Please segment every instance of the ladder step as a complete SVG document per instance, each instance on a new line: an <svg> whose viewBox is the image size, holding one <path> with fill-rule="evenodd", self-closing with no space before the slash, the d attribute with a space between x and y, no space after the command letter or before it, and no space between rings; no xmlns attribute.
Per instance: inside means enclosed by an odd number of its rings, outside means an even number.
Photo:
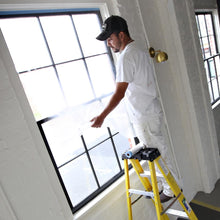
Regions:
<svg viewBox="0 0 220 220"><path fill-rule="evenodd" d="M140 173L140 176L143 177L150 177L151 175L150 171L145 171L142 173ZM160 173L156 172L156 176L158 177L162 177L164 176Z"/></svg>
<svg viewBox="0 0 220 220"><path fill-rule="evenodd" d="M166 212L166 214L169 214L177 216L182 218L189 219L188 215L183 211L176 210L172 209L168 209Z"/></svg>
<svg viewBox="0 0 220 220"><path fill-rule="evenodd" d="M130 194L135 194L144 196L153 198L154 197L154 193L150 191L151 192L139 190L134 189L130 189L128 190Z"/></svg>

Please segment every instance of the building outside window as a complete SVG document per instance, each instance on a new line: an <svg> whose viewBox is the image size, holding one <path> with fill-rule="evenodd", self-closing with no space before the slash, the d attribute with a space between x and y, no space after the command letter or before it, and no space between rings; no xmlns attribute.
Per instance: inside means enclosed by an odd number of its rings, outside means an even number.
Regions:
<svg viewBox="0 0 220 220"><path fill-rule="evenodd" d="M205 68L209 91L211 102L213 104L220 100L220 54L218 48L216 36L215 27L213 18L213 14L210 12L196 12L196 19L198 30L201 47L202 51Z"/></svg>
<svg viewBox="0 0 220 220"><path fill-rule="evenodd" d="M99 129L90 128L87 121L95 116L103 106L107 103L115 88L114 77L115 77L113 61L111 54L105 43L96 40L95 38L101 30L102 21L98 10L87 10L68 10L11 12L0 12L0 25L15 66L41 133L72 211L75 212L105 189L123 174L121 155L129 146L128 139L121 135L114 129L108 127Z"/></svg>

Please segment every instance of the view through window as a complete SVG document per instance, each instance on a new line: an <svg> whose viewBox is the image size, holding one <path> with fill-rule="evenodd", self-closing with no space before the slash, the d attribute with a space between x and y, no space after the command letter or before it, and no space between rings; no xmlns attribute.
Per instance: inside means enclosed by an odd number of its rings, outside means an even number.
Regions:
<svg viewBox="0 0 220 220"><path fill-rule="evenodd" d="M220 54L218 50L217 44L213 19L213 16L211 12L197 12L196 15L196 19L198 30L201 47L203 56L204 63L206 71L206 75L208 84L209 92L212 105L213 104L220 100Z"/></svg>
<svg viewBox="0 0 220 220"><path fill-rule="evenodd" d="M108 128L96 129L88 127L89 119L96 115L107 102L115 89L114 78L114 68L111 55L105 43L96 40L95 38L101 30L101 22L99 10L61 11L53 12L40 11L17 13L0 13L0 25L14 63L40 130L73 213L101 192L123 174L121 155L129 146L128 140L113 129Z"/></svg>

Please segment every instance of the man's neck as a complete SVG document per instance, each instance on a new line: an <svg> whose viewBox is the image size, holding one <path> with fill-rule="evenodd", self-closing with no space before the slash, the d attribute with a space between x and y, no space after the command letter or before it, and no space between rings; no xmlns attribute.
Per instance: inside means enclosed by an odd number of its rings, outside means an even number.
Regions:
<svg viewBox="0 0 220 220"><path fill-rule="evenodd" d="M122 52L128 44L129 44L134 41L134 40L130 38L126 38L123 43L121 47L120 52Z"/></svg>

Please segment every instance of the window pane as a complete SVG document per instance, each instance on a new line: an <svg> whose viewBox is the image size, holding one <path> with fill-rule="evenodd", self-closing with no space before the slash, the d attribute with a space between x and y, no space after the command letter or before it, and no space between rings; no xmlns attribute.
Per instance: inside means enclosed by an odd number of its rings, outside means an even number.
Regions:
<svg viewBox="0 0 220 220"><path fill-rule="evenodd" d="M76 27L77 32L79 36L80 42L83 50L84 56L88 56L106 52L106 47L104 42L102 41L98 41L96 38L99 34L101 32L100 23L97 15L95 14L85 14L83 15L74 15L72 16Z"/></svg>
<svg viewBox="0 0 220 220"><path fill-rule="evenodd" d="M52 56L56 64L57 63L75 59L82 57L80 49L77 40L73 27L72 21L70 16L49 16L47 17L41 17L40 20L42 23L43 27L50 49L52 53Z"/></svg>
<svg viewBox="0 0 220 220"><path fill-rule="evenodd" d="M123 136L119 134L118 134L113 137L113 138L116 148L117 152L121 165L121 167L124 167L124 163L122 159L120 158L122 158L122 154L126 152L126 150L128 150L130 146L129 143L128 138L126 138Z"/></svg>
<svg viewBox="0 0 220 220"><path fill-rule="evenodd" d="M220 56L214 58L217 72L217 76L220 77ZM220 82L220 81L219 80L219 82Z"/></svg>
<svg viewBox="0 0 220 220"><path fill-rule="evenodd" d="M93 147L101 142L105 139L109 138L109 134L108 133L107 128L103 127L98 129L90 128L88 129L83 132L83 135L86 142L87 147L89 148Z"/></svg>
<svg viewBox="0 0 220 220"><path fill-rule="evenodd" d="M65 106L59 84L57 79L53 68L45 68L43 69L42 69L25 73L19 75L23 85L25 91L33 112L35 116L36 120L41 120L40 119L55 115L56 114L61 111L65 108Z"/></svg>
<svg viewBox="0 0 220 220"><path fill-rule="evenodd" d="M78 131L73 117L71 116L75 113L70 113L63 114L43 124L42 125L45 135L47 138L48 143L53 154L55 160L58 167L82 153L84 152L84 147L82 143L82 141L77 131Z"/></svg>
<svg viewBox="0 0 220 220"><path fill-rule="evenodd" d="M93 192L97 189L97 185L94 178L90 165L86 156L87 155L83 155L78 158L67 165L59 169L61 175L73 205L74 206L75 206Z"/></svg>
<svg viewBox="0 0 220 220"><path fill-rule="evenodd" d="M215 78L216 77L215 64L213 59L209 59L208 61L210 73L211 74L211 78Z"/></svg>
<svg viewBox="0 0 220 220"><path fill-rule="evenodd" d="M114 77L112 73L112 68L111 66L109 57L106 55L100 55L102 56L98 56L86 59L86 63L87 63L90 74L95 90L96 96L100 97L100 96L113 92L115 88Z"/></svg>
<svg viewBox="0 0 220 220"><path fill-rule="evenodd" d="M67 100L69 105L73 106L87 102L92 99L94 99L94 96L92 90L87 73L85 66L83 61L76 61L74 62L68 63L60 65L57 65L57 68L60 80Z"/></svg>
<svg viewBox="0 0 220 220"><path fill-rule="evenodd" d="M214 100L213 98L212 85L210 81L208 84L209 91L211 102L215 101Z"/></svg>
<svg viewBox="0 0 220 220"><path fill-rule="evenodd" d="M196 15L196 21L198 29L198 33L199 37L201 37L200 30L199 22L198 17L198 15Z"/></svg>
<svg viewBox="0 0 220 220"><path fill-rule="evenodd" d="M205 18L204 20L205 16L203 15L198 15L198 18L200 26L201 37L206 37L207 35L207 31L205 23Z"/></svg>
<svg viewBox="0 0 220 220"><path fill-rule="evenodd" d="M119 168L113 149L112 145L111 140L108 140L103 143L90 151L90 155L100 184L103 184L113 177L120 171Z"/></svg>
<svg viewBox="0 0 220 220"><path fill-rule="evenodd" d="M204 64L206 72L207 81L210 82L210 72L208 66L208 61L205 61Z"/></svg>
<svg viewBox="0 0 220 220"><path fill-rule="evenodd" d="M47 66L51 64L51 60L49 56L45 42L37 19L35 18L17 18L15 19L1 20L1 27L7 44L13 60L17 71L20 72L29 70L34 69L40 67Z"/></svg>
<svg viewBox="0 0 220 220"><path fill-rule="evenodd" d="M213 78L212 81L213 91L214 95L214 99L217 99L219 96L219 89L218 84L216 78Z"/></svg>
<svg viewBox="0 0 220 220"><path fill-rule="evenodd" d="M207 58L211 56L210 46L209 45L208 39L209 38L205 37L203 38L202 39L204 52L205 54L205 58Z"/></svg>
<svg viewBox="0 0 220 220"><path fill-rule="evenodd" d="M215 41L214 36L210 36L209 38L211 53L211 55L215 55L217 53Z"/></svg>
<svg viewBox="0 0 220 220"><path fill-rule="evenodd" d="M210 14L209 14L205 15L205 17L208 31L209 36L210 35L214 35L212 23L212 19Z"/></svg>

